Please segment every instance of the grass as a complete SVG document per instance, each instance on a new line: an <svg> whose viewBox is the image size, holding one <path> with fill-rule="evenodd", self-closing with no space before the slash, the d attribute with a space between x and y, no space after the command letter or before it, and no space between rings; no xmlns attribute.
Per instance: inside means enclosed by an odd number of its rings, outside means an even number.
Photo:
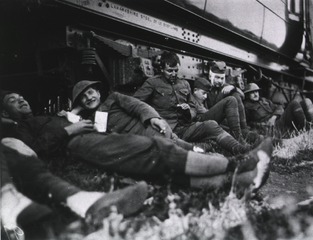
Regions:
<svg viewBox="0 0 313 240"><path fill-rule="evenodd" d="M196 240L215 240L226 239L233 240L242 239L249 240L278 239L282 240L313 239L313 204L299 208L293 201L279 209L275 208L263 201L263 196L259 194L253 197L246 195L238 198L232 189L223 189L215 192L197 191L187 188L179 187L170 182L150 182L150 196L142 210L133 216L126 218L113 211L110 216L103 221L103 227L96 229L92 226L87 226L80 220L71 221L59 227L59 231L51 230L49 239L74 240L99 240L105 239L124 240L128 239L141 240L147 239L158 240L183 240L187 239ZM53 171L70 182L86 190L109 191L133 184L136 180L110 173L104 173L96 169L87 167L82 163L66 162L60 163L49 166ZM273 171L288 174L292 171L312 171L313 141L313 129L309 131L299 133L290 139L283 140L281 144L276 146L273 156Z"/></svg>
<svg viewBox="0 0 313 240"><path fill-rule="evenodd" d="M295 156L296 156L298 152L313 149L313 129L309 130L311 131L307 131L299 132L295 135L288 139L283 139L281 144L278 145L275 150L273 156L278 156L276 157L287 159L291 159Z"/></svg>

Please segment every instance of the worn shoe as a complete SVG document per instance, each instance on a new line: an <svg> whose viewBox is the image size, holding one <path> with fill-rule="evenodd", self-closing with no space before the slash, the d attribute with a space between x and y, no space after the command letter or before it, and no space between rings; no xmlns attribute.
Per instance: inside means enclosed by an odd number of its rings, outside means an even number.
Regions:
<svg viewBox="0 0 313 240"><path fill-rule="evenodd" d="M45 206L34 202L16 190L12 184L7 184L1 188L1 215L2 223L6 229L14 229L18 226L25 226L38 220L48 215L52 214L52 210Z"/></svg>
<svg viewBox="0 0 313 240"><path fill-rule="evenodd" d="M271 158L272 153L273 149L273 146L271 138L266 138L259 146L252 150L248 153L243 155L238 155L234 157L229 158L229 163L227 169L227 171L234 171L238 166L238 173L254 170L257 165L263 156L264 154L270 158ZM263 160L259 167L261 172L261 167L264 163L264 161Z"/></svg>
<svg viewBox="0 0 313 240"><path fill-rule="evenodd" d="M251 187L252 192L255 192L263 186L268 178L269 177L270 169L271 152L265 152L265 151L261 149L256 152L257 156L258 156L259 160L256 167L257 171L257 173L254 179L253 178L253 183Z"/></svg>
<svg viewBox="0 0 313 240"><path fill-rule="evenodd" d="M115 206L120 214L123 214L124 216L128 216L138 211L142 206L147 197L148 193L148 185L143 181L133 186L128 187L124 189L115 191L111 193L106 194L97 201L88 209L86 214L85 221L90 224L97 225L101 224L103 219L109 215L111 211L111 207Z"/></svg>

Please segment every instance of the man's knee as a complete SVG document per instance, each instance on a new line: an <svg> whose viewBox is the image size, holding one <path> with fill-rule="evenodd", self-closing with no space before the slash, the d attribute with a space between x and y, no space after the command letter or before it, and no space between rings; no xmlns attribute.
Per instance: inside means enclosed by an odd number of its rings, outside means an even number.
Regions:
<svg viewBox="0 0 313 240"><path fill-rule="evenodd" d="M210 135L214 136L212 135L216 136L220 134L224 131L219 125L216 121L212 120L208 120L202 123L203 130L206 134Z"/></svg>
<svg viewBox="0 0 313 240"><path fill-rule="evenodd" d="M238 103L235 97L233 96L227 96L229 97L224 98L226 103L228 107L237 108L238 108Z"/></svg>
<svg viewBox="0 0 313 240"><path fill-rule="evenodd" d="M214 127L219 126L217 122L214 120L207 120L202 123L205 127Z"/></svg>
<svg viewBox="0 0 313 240"><path fill-rule="evenodd" d="M293 108L294 109L298 108L302 108L302 107L299 101L296 100L292 100L288 105L288 106Z"/></svg>

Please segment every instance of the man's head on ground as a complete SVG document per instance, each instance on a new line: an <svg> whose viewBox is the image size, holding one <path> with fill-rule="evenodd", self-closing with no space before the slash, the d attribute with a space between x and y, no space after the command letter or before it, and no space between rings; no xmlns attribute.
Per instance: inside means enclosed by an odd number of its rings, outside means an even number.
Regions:
<svg viewBox="0 0 313 240"><path fill-rule="evenodd" d="M213 61L210 68L209 75L209 80L210 80L213 87L221 87L225 84L226 72L226 63L222 61Z"/></svg>
<svg viewBox="0 0 313 240"><path fill-rule="evenodd" d="M72 98L74 107L78 105L80 105L83 109L88 110L94 110L98 108L101 102L100 86L101 82L97 81L93 81L83 80L79 82L74 86L72 94L73 96Z"/></svg>
<svg viewBox="0 0 313 240"><path fill-rule="evenodd" d="M167 80L171 83L175 83L175 82L177 79L177 74L179 69L180 61L178 57L175 53L166 51L161 54L160 63L161 71L166 80Z"/></svg>
<svg viewBox="0 0 313 240"><path fill-rule="evenodd" d="M2 91L1 93L2 117L7 118L9 118L13 120L19 120L27 118L32 115L32 110L29 104L24 98L23 96L18 93L14 91Z"/></svg>
<svg viewBox="0 0 313 240"><path fill-rule="evenodd" d="M194 83L194 89L193 94L195 98L201 101L204 101L207 97L207 92L210 90L211 86L210 82L207 79L203 78L197 78Z"/></svg>
<svg viewBox="0 0 313 240"><path fill-rule="evenodd" d="M250 101L256 102L259 101L260 97L259 95L259 91L261 90L258 86L257 84L253 83L249 83L246 88L244 92L247 97Z"/></svg>

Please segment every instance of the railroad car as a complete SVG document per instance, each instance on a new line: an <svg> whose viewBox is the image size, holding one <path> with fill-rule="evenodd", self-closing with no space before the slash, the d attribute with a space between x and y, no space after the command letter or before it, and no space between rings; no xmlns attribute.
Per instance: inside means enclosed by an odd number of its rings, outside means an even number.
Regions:
<svg viewBox="0 0 313 240"><path fill-rule="evenodd" d="M53 113L63 108L70 108L71 87L80 79L101 80L104 84L103 92L116 90L130 94L148 78L156 74L155 65L157 61L157 56L165 50L175 51L182 61L179 76L188 80L192 84L195 77L207 75L210 62L214 60L222 60L227 63L229 76L234 69L241 69L243 78L249 82L256 81L266 89L265 93L275 101L283 103L304 95L312 98L313 74L313 19L313 0L97 0L1 0L0 5L0 34L1 83L3 88L14 88L22 91L31 101L37 112Z"/></svg>

